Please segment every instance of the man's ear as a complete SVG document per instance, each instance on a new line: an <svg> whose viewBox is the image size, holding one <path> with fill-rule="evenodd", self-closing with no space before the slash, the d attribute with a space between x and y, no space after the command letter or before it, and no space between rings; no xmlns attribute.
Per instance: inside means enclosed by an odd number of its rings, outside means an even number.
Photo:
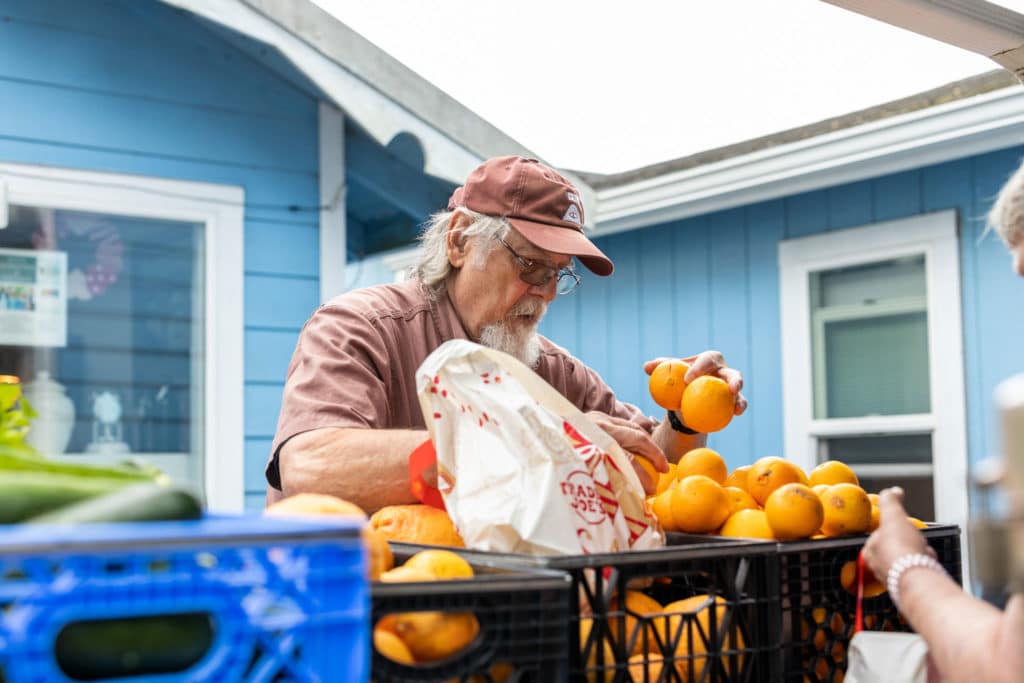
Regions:
<svg viewBox="0 0 1024 683"><path fill-rule="evenodd" d="M471 222L470 217L457 211L451 218L447 227L446 238L446 251L450 265L454 268L460 268L464 266L468 258L470 240L464 235L464 230Z"/></svg>

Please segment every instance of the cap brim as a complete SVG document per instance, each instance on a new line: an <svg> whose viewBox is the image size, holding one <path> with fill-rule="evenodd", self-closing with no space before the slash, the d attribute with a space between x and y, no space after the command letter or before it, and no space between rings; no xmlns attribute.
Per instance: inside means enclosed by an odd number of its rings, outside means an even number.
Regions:
<svg viewBox="0 0 1024 683"><path fill-rule="evenodd" d="M588 270L600 276L610 276L614 269L613 262L581 232L571 228L560 227L513 218L509 218L509 223L528 240L535 245L547 251L575 256Z"/></svg>

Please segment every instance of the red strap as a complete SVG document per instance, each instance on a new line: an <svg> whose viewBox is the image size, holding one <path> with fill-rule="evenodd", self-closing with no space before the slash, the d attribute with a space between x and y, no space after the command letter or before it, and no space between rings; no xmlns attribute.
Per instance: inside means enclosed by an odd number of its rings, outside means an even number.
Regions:
<svg viewBox="0 0 1024 683"><path fill-rule="evenodd" d="M423 472L436 463L436 453L432 441L428 439L417 447L410 455L409 462L410 487L414 496L423 503L441 510L446 510L445 502L439 491L427 484L423 478Z"/></svg>
<svg viewBox="0 0 1024 683"><path fill-rule="evenodd" d="M863 630L863 612L862 607L864 587L865 564L863 551L859 551L857 561L857 591L854 633L857 633Z"/></svg>

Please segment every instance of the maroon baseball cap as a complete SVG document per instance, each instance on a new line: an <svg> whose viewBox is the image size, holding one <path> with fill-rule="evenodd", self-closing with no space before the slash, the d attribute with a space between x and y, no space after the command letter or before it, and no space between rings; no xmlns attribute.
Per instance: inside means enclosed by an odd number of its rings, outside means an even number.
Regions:
<svg viewBox="0 0 1024 683"><path fill-rule="evenodd" d="M597 275L606 276L613 272L613 262L586 237L583 230L584 212L579 192L569 180L537 160L514 156L490 158L471 173L463 186L456 189L449 200L448 210L462 207L487 215L503 217L532 244L551 252L575 256L585 266Z"/></svg>

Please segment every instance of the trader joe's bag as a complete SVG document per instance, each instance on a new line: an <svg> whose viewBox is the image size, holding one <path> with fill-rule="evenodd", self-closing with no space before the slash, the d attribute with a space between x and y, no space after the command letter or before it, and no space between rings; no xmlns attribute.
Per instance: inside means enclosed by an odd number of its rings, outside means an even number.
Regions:
<svg viewBox="0 0 1024 683"><path fill-rule="evenodd" d="M469 549L543 555L592 553L655 548L664 544L664 535L645 501L643 487L628 458L615 441L526 366L509 355L463 340L452 340L442 345L423 362L416 375L419 399L437 455L438 485L449 514Z"/></svg>

